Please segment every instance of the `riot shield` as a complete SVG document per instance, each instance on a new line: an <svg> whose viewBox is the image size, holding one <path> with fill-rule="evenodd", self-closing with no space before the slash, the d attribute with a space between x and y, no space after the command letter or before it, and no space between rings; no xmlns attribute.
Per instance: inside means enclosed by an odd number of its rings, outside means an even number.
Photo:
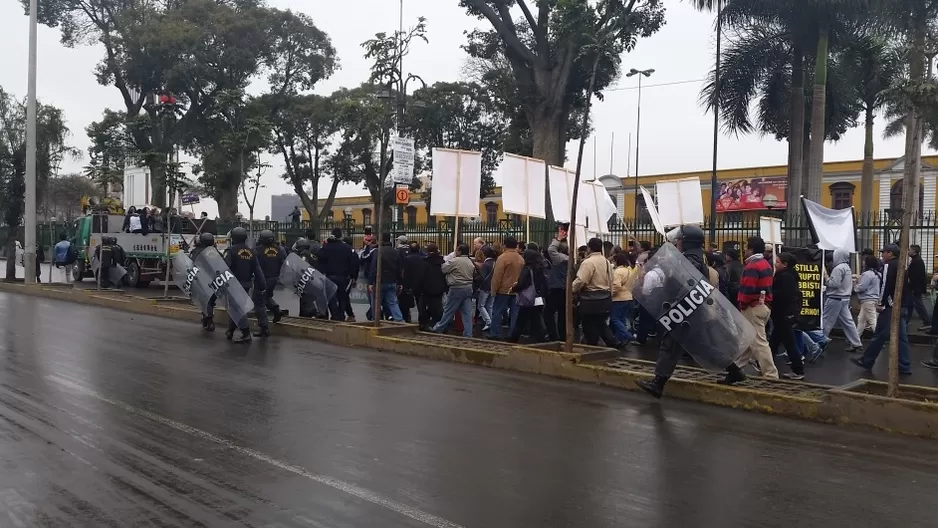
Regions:
<svg viewBox="0 0 938 528"><path fill-rule="evenodd" d="M307 261L295 253L290 253L285 260L281 270L280 281L285 287L292 290L297 296L316 307L318 313L323 314L328 313L328 303L336 294L338 289L337 285L316 269L309 265Z"/></svg>
<svg viewBox="0 0 938 528"><path fill-rule="evenodd" d="M172 273L173 279L182 292L205 314L209 313L209 305L214 292L210 286L211 280L205 272L195 266L191 259L186 253L180 251L173 257L172 266Z"/></svg>
<svg viewBox="0 0 938 528"><path fill-rule="evenodd" d="M127 273L126 269L121 264L115 264L108 269L108 277L114 287L123 285L123 280ZM96 276L101 265L99 259L95 256L93 256L91 262L91 269Z"/></svg>
<svg viewBox="0 0 938 528"><path fill-rule="evenodd" d="M194 263L197 268L206 274L209 281L209 286L226 309L231 319L237 323L246 317L254 308L254 304L251 298L230 270L227 264L219 252L213 248L207 248L196 255Z"/></svg>
<svg viewBox="0 0 938 528"><path fill-rule="evenodd" d="M634 299L658 321L660 331L665 331L674 339L703 367L710 370L723 371L737 356L748 348L755 338L755 330L730 301L705 279L699 270L671 243L666 243L644 264L643 273L633 291Z"/></svg>

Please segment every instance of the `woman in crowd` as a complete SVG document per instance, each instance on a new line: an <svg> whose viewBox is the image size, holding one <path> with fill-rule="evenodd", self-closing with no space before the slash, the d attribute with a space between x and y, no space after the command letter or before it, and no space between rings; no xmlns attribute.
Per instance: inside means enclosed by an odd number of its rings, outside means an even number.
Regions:
<svg viewBox="0 0 938 528"><path fill-rule="evenodd" d="M860 308L856 325L858 333L862 335L867 328L874 332L877 321L877 314L876 307L880 300L882 276L879 270L879 261L874 255L868 255L863 258L864 270L853 287L860 303Z"/></svg>
<svg viewBox="0 0 938 528"><path fill-rule="evenodd" d="M628 253L621 252L614 255L614 270L612 290L612 308L610 314L610 325L616 338L622 343L628 343L634 340L629 330L628 325L629 318L634 308L634 303L632 292L639 274L638 269L634 267L634 263Z"/></svg>
<svg viewBox="0 0 938 528"><path fill-rule="evenodd" d="M773 355L777 352L779 345L785 345L791 365L791 372L782 374L787 378L797 380L804 380L804 368L802 358L801 346L796 336L795 323L801 307L801 293L798 287L798 276L795 270L796 261L794 255L788 252L777 255L772 290L773 298L770 317L773 324L773 328L769 342Z"/></svg>
<svg viewBox="0 0 938 528"><path fill-rule="evenodd" d="M538 250L534 249L528 249L523 252L524 264L517 282L512 289L513 293L518 294L516 305L518 317L508 341L517 343L525 330L529 329L528 335L536 342L543 342L546 334L543 322L544 299L546 299L548 292L547 280L543 265L543 261ZM533 291L528 290L533 287Z"/></svg>

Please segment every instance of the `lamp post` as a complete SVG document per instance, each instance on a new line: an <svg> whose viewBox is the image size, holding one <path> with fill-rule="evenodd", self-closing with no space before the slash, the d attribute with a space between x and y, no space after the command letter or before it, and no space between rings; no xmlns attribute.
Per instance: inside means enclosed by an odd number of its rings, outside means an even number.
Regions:
<svg viewBox="0 0 938 528"><path fill-rule="evenodd" d="M638 74L638 91L637 114L636 136L635 171L634 189L635 201L635 216L638 217L639 175L639 153L641 122L641 103L642 81L642 77L648 77L656 71L653 69L639 70L632 68L626 75L626 77L632 77Z"/></svg>
<svg viewBox="0 0 938 528"><path fill-rule="evenodd" d="M28 66L27 95L27 127L24 210L24 277L27 284L37 282L38 278L35 271L37 243L37 229L36 206L37 190L36 186L37 152L37 113L36 90L37 62L37 22L38 0L30 0L29 5Z"/></svg>
<svg viewBox="0 0 938 528"><path fill-rule="evenodd" d="M712 243L716 238L716 216L718 195L717 170L718 148L719 120L720 107L719 102L719 91L721 79L721 51L722 29L722 14L723 0L718 0L717 5L716 51L714 84L715 88L713 104L714 115L711 184L711 195L709 229L709 236Z"/></svg>

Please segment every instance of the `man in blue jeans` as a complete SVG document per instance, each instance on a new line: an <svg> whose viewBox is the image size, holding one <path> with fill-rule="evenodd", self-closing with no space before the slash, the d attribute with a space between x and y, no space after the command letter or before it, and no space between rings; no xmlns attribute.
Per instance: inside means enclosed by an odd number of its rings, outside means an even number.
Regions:
<svg viewBox="0 0 938 528"><path fill-rule="evenodd" d="M475 266L470 257L470 248L466 244L461 244L450 261L443 264L441 269L446 277L447 283L449 289L443 315L440 321L431 330L438 333L444 333L458 311L461 315L462 319L464 337L473 337L472 310L473 281Z"/></svg>
<svg viewBox="0 0 938 528"><path fill-rule="evenodd" d="M386 308L394 321L403 322L403 317L399 305L397 295L397 288L403 268L403 258L401 253L391 245L390 233L386 232L382 234L381 244L372 260L368 274L369 284L368 288L373 310L374 305L373 294L375 285L381 285L382 308ZM381 259L382 271L380 281L377 275L377 266L379 257ZM381 312L381 316L388 315Z"/></svg>
<svg viewBox="0 0 938 528"><path fill-rule="evenodd" d="M871 371L881 351L890 338L891 315L893 309L900 309L899 340L899 368L900 374L907 375L911 374L911 365L909 357L909 345L907 327L912 309L913 299L911 286L907 279L902 286L896 284L897 280L899 248L896 244L887 244L882 251L884 266L883 276L884 280L883 294L877 310L880 312L873 338L862 357L858 358L851 358L852 362L867 371ZM899 287L903 287L902 307L894 306L894 294Z"/></svg>
<svg viewBox="0 0 938 528"><path fill-rule="evenodd" d="M515 305L516 297L511 288L517 283L524 264L523 256L518 251L518 242L513 236L507 236L504 241L505 250L498 257L494 266L491 284L491 294L495 296L493 306L492 321L487 337L491 339L499 339L501 335L501 326L506 310L511 314L515 314Z"/></svg>

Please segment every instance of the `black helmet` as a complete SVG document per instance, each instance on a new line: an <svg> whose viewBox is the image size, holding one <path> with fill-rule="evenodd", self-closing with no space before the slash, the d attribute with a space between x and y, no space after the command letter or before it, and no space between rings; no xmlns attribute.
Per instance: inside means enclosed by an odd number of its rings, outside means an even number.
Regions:
<svg viewBox="0 0 938 528"><path fill-rule="evenodd" d="M703 248L705 242L706 236L703 230L698 225L682 225L678 234L678 239L682 240L682 245L685 250L692 249Z"/></svg>
<svg viewBox="0 0 938 528"><path fill-rule="evenodd" d="M268 246L272 246L275 242L275 236L273 231L264 229L260 232L258 240L262 244Z"/></svg>
<svg viewBox="0 0 938 528"><path fill-rule="evenodd" d="M309 240L305 238L299 238L295 243L294 247L297 252L309 251L311 245Z"/></svg>
<svg viewBox="0 0 938 528"><path fill-rule="evenodd" d="M231 241L236 244L241 244L247 241L248 234L247 230L242 227L236 227L230 232Z"/></svg>
<svg viewBox="0 0 938 528"><path fill-rule="evenodd" d="M210 247L215 245L215 237L212 233L204 232L199 235L198 242L198 247Z"/></svg>

